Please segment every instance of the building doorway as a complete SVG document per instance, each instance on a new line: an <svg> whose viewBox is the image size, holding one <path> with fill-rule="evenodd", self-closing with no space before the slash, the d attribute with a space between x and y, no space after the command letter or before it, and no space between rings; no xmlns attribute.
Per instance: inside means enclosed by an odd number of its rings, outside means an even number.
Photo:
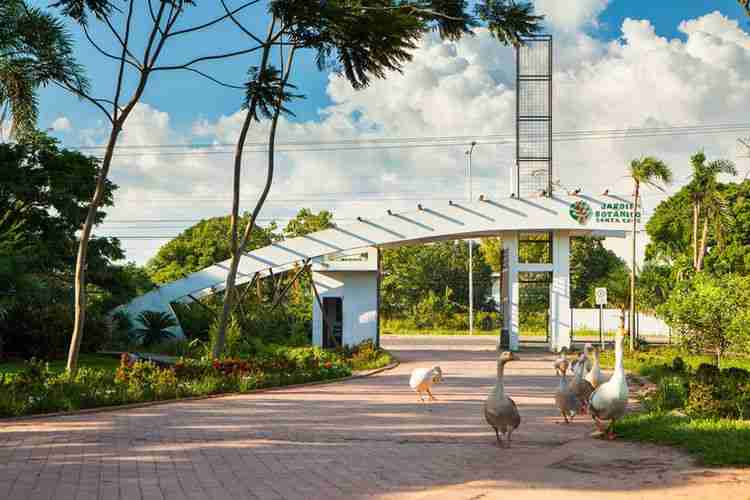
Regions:
<svg viewBox="0 0 750 500"><path fill-rule="evenodd" d="M519 272L519 335L521 341L528 343L548 344L550 340L550 289L552 278L552 272Z"/></svg>
<svg viewBox="0 0 750 500"><path fill-rule="evenodd" d="M341 297L325 297L323 300L324 315L323 313L323 348L329 349L342 345L343 335L343 302Z"/></svg>

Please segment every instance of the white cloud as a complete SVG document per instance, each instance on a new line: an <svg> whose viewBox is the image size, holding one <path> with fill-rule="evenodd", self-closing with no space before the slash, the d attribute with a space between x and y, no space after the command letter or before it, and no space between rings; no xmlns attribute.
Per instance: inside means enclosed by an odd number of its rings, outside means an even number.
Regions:
<svg viewBox="0 0 750 500"><path fill-rule="evenodd" d="M622 39L608 42L597 40L581 32L607 4L603 1L578 2L566 18L560 9L549 12L556 25L570 31L556 38L554 123L557 130L625 129L707 123L746 122L750 101L750 36L735 22L716 12L679 24L687 40L660 38L649 21L628 19L622 25ZM282 119L279 129L279 142L322 143L316 149L327 149L326 142L381 137L483 136L513 131L515 106L513 53L485 33L451 44L428 36L402 75L397 73L356 92L343 79L331 77L327 90L333 104L322 111L320 121L295 123ZM465 145L452 147L286 152L279 155L269 203L262 213L266 216L289 215L301 206L332 209L339 218L413 206L417 201L402 199L368 203L370 197L418 198L463 196L464 188ZM122 186L117 204L109 218L199 218L228 212L230 204L232 156L220 154L169 156L167 145L202 141L216 144L207 153L215 153L236 139L244 114L240 112L214 120L197 120L185 136L175 132L167 114L149 105L140 105L129 122L123 137L123 146L153 146L160 156L119 156L115 166L115 181ZM628 160L648 153L662 158L672 166L679 181L689 175L689 155L702 147L710 157L734 158L734 135L704 135L554 143L555 174L565 185L595 192L608 188L625 194L630 188L624 176ZM506 196L509 169L513 162L513 145L479 144L474 153L475 192ZM243 209L250 209L265 177L264 154L246 153L243 175ZM252 127L248 143L266 142L267 124ZM654 192L645 193L646 210L652 210L662 196ZM146 247L128 244L142 261ZM174 235L177 229L149 229ZM539 2L542 11L551 4Z"/></svg>
<svg viewBox="0 0 750 500"><path fill-rule="evenodd" d="M555 30L566 32L574 32L590 25L596 25L598 16L607 6L610 0L535 0L534 5L537 13L544 14L547 22Z"/></svg>
<svg viewBox="0 0 750 500"><path fill-rule="evenodd" d="M54 120L51 127L55 132L69 132L72 128L72 124L70 120L66 117L62 116Z"/></svg>

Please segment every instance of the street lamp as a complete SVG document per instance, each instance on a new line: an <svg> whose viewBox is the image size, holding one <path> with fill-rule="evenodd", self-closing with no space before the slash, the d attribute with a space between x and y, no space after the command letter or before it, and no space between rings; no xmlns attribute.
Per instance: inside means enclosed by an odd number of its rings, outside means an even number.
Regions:
<svg viewBox="0 0 750 500"><path fill-rule="evenodd" d="M473 335L473 264L472 260L473 248L473 240L469 238L469 329L470 335ZM469 191L469 198L470 202L473 201L472 178L472 155L474 147L478 144L473 140L470 144L470 148L465 153L468 158L468 169Z"/></svg>

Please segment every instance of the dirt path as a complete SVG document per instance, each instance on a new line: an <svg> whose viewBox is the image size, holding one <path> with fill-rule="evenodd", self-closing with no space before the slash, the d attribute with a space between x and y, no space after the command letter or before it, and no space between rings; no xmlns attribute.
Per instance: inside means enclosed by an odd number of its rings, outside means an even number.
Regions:
<svg viewBox="0 0 750 500"><path fill-rule="evenodd" d="M3 424L0 430L0 498L165 499L281 498L286 499L371 498L470 499L501 498L549 500L554 493L574 494L578 498L633 498L748 499L750 495L750 470L706 469L693 465L689 457L668 448L590 439L591 421L583 418L568 426L558 424L551 398L557 381L551 368L552 355L540 352L521 353L522 360L508 365L507 390L519 406L523 420L510 449L499 449L481 415L481 403L494 381L494 338L436 337L385 337L384 342L403 362L397 369L367 379L261 394L164 405L149 408ZM421 406L407 384L411 369L439 362L448 379L435 390L439 402Z"/></svg>

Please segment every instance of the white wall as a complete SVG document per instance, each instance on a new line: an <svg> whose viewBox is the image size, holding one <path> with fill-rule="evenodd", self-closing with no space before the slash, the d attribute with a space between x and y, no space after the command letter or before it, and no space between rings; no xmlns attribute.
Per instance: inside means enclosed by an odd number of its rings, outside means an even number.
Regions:
<svg viewBox="0 0 750 500"><path fill-rule="evenodd" d="M378 317L377 272L369 271L340 271L338 272L313 272L313 279L322 301L325 297L341 297L343 312L343 343L347 345L355 345L370 338L374 343L377 339ZM317 301L313 296L313 344L321 347L323 329L322 314Z"/></svg>
<svg viewBox="0 0 750 500"><path fill-rule="evenodd" d="M598 331L599 325L599 309L573 309L573 332L585 329ZM638 313L638 325L640 335L669 336L669 326L662 320L653 316ZM602 324L604 332L615 332L619 327L620 311L616 309L604 309L602 316ZM626 326L628 321L628 316L626 312Z"/></svg>

